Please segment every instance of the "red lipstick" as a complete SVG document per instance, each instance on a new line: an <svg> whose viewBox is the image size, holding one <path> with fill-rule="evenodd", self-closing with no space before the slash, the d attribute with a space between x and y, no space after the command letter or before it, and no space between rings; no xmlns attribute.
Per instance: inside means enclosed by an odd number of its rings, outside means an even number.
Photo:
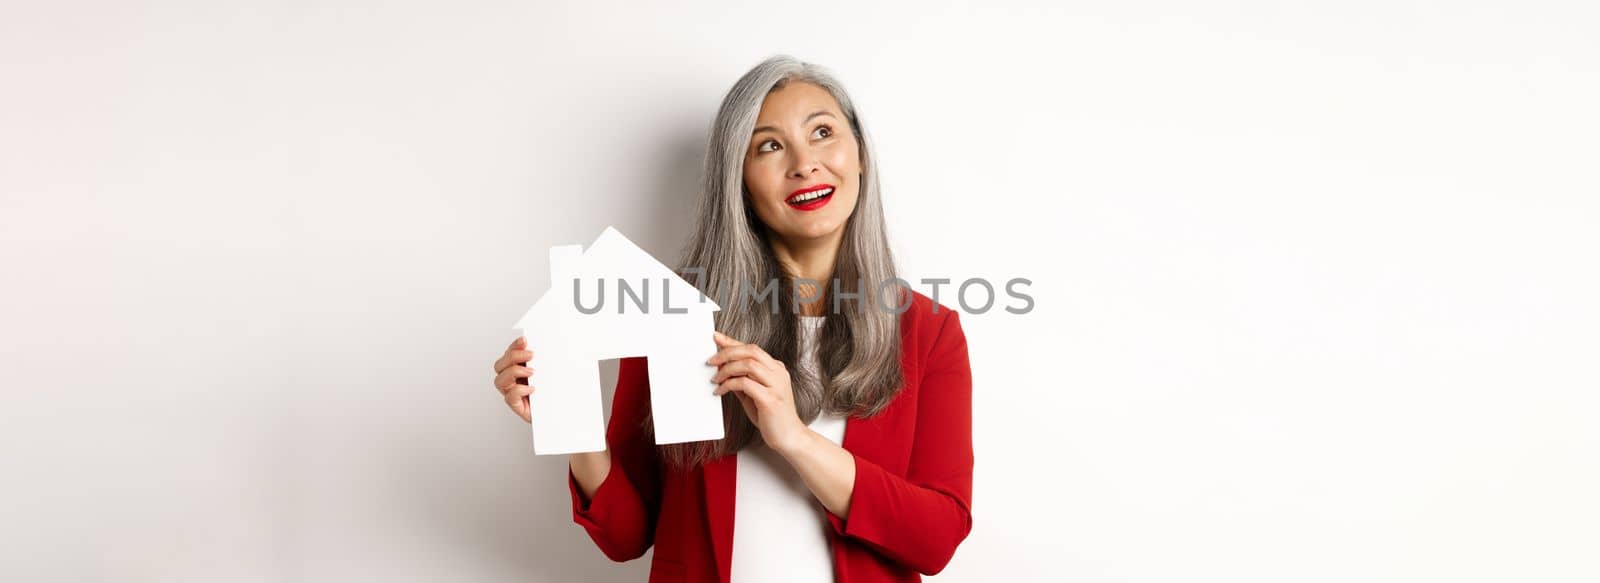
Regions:
<svg viewBox="0 0 1600 583"><path fill-rule="evenodd" d="M828 184L819 184L794 191L785 201L792 208L803 211L809 211L821 208L830 201L835 190L835 186Z"/></svg>

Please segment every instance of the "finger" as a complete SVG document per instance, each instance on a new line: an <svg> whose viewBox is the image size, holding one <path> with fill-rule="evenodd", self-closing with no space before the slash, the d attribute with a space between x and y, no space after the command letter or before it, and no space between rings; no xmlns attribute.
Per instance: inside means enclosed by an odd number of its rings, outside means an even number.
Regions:
<svg viewBox="0 0 1600 583"><path fill-rule="evenodd" d="M770 398L769 392L766 387L746 377L734 377L721 383L714 394L719 395L729 392L734 392L750 398L757 404L765 406Z"/></svg>
<svg viewBox="0 0 1600 583"><path fill-rule="evenodd" d="M520 417L526 422L531 422L531 411L529 401L526 396L516 397L507 395L506 401L509 407Z"/></svg>
<svg viewBox="0 0 1600 583"><path fill-rule="evenodd" d="M513 363L520 362L508 357L513 351L525 351L527 342L525 335L519 335L509 344L505 355L495 363L495 372L498 373L506 367Z"/></svg>
<svg viewBox="0 0 1600 583"><path fill-rule="evenodd" d="M514 364L525 364L530 361L533 355L533 351L509 349L500 359L495 361L494 369L496 373L502 372L505 368Z"/></svg>
<svg viewBox="0 0 1600 583"><path fill-rule="evenodd" d="M735 394L747 416L752 422L758 422L758 410L756 406L748 396L740 393L735 393Z"/></svg>
<svg viewBox="0 0 1600 583"><path fill-rule="evenodd" d="M764 363L751 359L741 359L726 363L720 366L710 382L719 383L729 378L740 376L747 376L764 385L771 386L771 372Z"/></svg>
<svg viewBox="0 0 1600 583"><path fill-rule="evenodd" d="M504 393L513 386L527 384L519 380L532 376L532 369L521 366L512 366L507 368L497 375L494 383L496 387L500 392Z"/></svg>
<svg viewBox="0 0 1600 583"><path fill-rule="evenodd" d="M743 377L735 377L735 379L729 379L719 382L713 392L713 395L720 396L732 392L737 393L742 391L743 387L736 382L739 379L743 379Z"/></svg>
<svg viewBox="0 0 1600 583"><path fill-rule="evenodd" d="M495 360L493 367L495 373L498 373L502 371L508 366L515 363L512 356L513 350L508 348L507 350L502 356Z"/></svg>
<svg viewBox="0 0 1600 583"><path fill-rule="evenodd" d="M750 343L746 343L733 338L719 332L714 331L714 339L719 347L719 351L728 347L743 346L747 346L751 347L760 355L755 358L771 364L777 363L776 359L774 359L763 349L758 345Z"/></svg>
<svg viewBox="0 0 1600 583"><path fill-rule="evenodd" d="M722 348L706 362L712 365L720 365L725 362L743 358L755 359L767 362L770 358L760 347L753 344L740 344Z"/></svg>
<svg viewBox="0 0 1600 583"><path fill-rule="evenodd" d="M532 385L523 385L513 384L505 393L507 399L528 397L535 389Z"/></svg>

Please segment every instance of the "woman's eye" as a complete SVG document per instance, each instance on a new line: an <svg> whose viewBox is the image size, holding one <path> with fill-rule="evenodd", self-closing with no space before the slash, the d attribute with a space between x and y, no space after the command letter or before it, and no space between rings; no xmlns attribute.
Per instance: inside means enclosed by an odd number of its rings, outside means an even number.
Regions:
<svg viewBox="0 0 1600 583"><path fill-rule="evenodd" d="M761 143L758 147L758 152L767 152L774 151L780 147L775 140L768 140Z"/></svg>
<svg viewBox="0 0 1600 583"><path fill-rule="evenodd" d="M833 133L829 126L823 125L814 130L813 135L815 138L820 139L831 136Z"/></svg>

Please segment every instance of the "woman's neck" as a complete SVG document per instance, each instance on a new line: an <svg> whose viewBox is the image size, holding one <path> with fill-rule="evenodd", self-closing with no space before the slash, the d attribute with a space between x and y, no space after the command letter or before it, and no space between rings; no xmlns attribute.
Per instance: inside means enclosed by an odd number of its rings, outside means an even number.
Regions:
<svg viewBox="0 0 1600 583"><path fill-rule="evenodd" d="M816 282L814 286L805 282L796 282L796 292L801 298L818 298L800 305L799 312L803 315L823 315L826 311L828 292L831 288L831 280L842 236L842 232L823 238L799 241L785 240L775 236L768 238L774 254L784 271L798 278Z"/></svg>

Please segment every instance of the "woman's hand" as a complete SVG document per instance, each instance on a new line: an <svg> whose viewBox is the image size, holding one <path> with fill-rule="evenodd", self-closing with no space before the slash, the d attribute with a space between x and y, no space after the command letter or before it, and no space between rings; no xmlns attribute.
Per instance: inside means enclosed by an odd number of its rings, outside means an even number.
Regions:
<svg viewBox="0 0 1600 583"><path fill-rule="evenodd" d="M502 395L507 405L526 422L531 423L530 405L528 397L535 388L527 381L531 376L532 370L526 366L534 354L526 349L526 339L520 336L509 345L505 352L493 365L495 372L494 385Z"/></svg>
<svg viewBox="0 0 1600 583"><path fill-rule="evenodd" d="M800 420L794 403L790 375L785 365L769 355L759 346L741 342L715 331L714 338L720 350L706 362L719 367L711 382L719 385L713 394L735 393L747 415L756 426L767 444L780 452L792 444L798 444L810 429Z"/></svg>

